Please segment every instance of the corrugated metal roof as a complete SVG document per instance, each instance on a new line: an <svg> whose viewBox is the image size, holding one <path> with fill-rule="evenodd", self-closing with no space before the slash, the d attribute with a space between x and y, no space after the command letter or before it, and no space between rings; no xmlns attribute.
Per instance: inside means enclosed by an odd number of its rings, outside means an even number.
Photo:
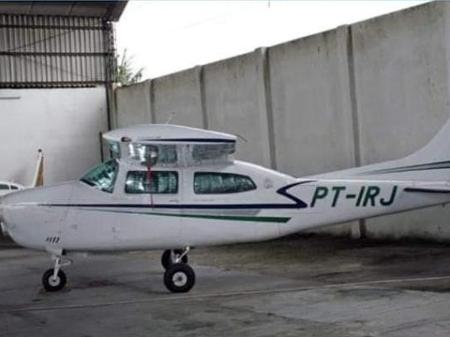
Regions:
<svg viewBox="0 0 450 337"><path fill-rule="evenodd" d="M112 1L0 1L0 14L29 15L70 16L93 17L100 17L108 20L109 21L118 21L129 0L114 0Z"/></svg>
<svg viewBox="0 0 450 337"><path fill-rule="evenodd" d="M45 16L39 15L10 15L0 14L0 88L36 88L93 86L113 82L116 71L116 64L115 60L113 26L111 22L98 17Z"/></svg>

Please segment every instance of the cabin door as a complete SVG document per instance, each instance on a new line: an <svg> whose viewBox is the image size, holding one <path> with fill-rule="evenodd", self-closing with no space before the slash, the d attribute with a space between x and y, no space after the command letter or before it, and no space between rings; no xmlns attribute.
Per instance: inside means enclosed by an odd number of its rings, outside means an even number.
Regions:
<svg viewBox="0 0 450 337"><path fill-rule="evenodd" d="M181 223L180 210L180 198L182 178L180 171L167 169L167 170L155 169L150 172L140 170L132 171L128 171L125 179L124 198L130 207L124 207L117 227L114 231L114 235L117 248L121 249L133 249L172 248L178 241Z"/></svg>

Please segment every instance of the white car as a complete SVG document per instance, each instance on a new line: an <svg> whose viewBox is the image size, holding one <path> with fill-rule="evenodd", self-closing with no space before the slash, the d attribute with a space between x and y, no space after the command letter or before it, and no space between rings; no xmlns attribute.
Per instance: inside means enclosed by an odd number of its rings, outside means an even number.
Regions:
<svg viewBox="0 0 450 337"><path fill-rule="evenodd" d="M22 190L24 188L22 185L16 184L18 183L4 182L0 181L0 197L7 194L18 190Z"/></svg>

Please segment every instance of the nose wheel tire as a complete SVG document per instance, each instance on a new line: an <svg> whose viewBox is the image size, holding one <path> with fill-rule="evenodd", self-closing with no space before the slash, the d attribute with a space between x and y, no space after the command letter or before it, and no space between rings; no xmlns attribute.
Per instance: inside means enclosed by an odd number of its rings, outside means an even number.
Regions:
<svg viewBox="0 0 450 337"><path fill-rule="evenodd" d="M60 290L63 289L66 284L67 280L65 273L61 270L59 270L55 278L54 275L54 270L53 268L48 270L43 274L42 279L42 283L45 290L49 292L55 292Z"/></svg>
<svg viewBox="0 0 450 337"><path fill-rule="evenodd" d="M192 289L195 283L195 274L193 269L189 265L181 263L177 263L172 265L165 271L164 276L164 284L168 290L174 293L182 293L187 292Z"/></svg>
<svg viewBox="0 0 450 337"><path fill-rule="evenodd" d="M180 256L184 253L182 252L184 251L176 249L178 250L165 250L162 255L161 258L161 263L164 269L166 270L170 267L176 263L176 256ZM188 262L188 256L184 255L179 263L187 264Z"/></svg>

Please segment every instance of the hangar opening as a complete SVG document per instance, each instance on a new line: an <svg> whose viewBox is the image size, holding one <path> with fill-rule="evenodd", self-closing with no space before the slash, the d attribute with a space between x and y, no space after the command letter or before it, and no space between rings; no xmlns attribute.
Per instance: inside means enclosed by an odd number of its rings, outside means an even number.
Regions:
<svg viewBox="0 0 450 337"><path fill-rule="evenodd" d="M126 5L127 1L69 1L59 2L25 1L23 2L0 2L0 136L0 157L5 159L0 162L0 181L14 182L25 186L30 185L35 170L37 149L43 149L45 156L45 183L49 184L77 178L100 161L102 155L100 134L111 129L111 114L112 94L116 71L116 52L114 34L114 23L118 21Z"/></svg>

